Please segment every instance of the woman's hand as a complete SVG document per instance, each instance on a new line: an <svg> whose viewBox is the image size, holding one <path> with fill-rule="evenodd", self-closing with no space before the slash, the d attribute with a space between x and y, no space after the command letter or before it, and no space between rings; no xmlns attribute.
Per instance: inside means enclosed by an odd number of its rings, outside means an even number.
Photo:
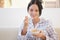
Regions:
<svg viewBox="0 0 60 40"><path fill-rule="evenodd" d="M28 25L28 16L25 16L24 25L26 28Z"/></svg>
<svg viewBox="0 0 60 40"><path fill-rule="evenodd" d="M43 38L41 39L46 40L46 36L45 36L43 31L38 32L40 33L34 34L32 35L38 38Z"/></svg>
<svg viewBox="0 0 60 40"><path fill-rule="evenodd" d="M24 22L24 27L21 34L24 35L26 35L28 26L28 16L26 16Z"/></svg>

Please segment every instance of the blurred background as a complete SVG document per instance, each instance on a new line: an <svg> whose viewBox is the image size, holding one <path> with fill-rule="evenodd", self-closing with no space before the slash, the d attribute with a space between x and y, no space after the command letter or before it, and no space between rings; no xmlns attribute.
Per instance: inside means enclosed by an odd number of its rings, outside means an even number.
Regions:
<svg viewBox="0 0 60 40"><path fill-rule="evenodd" d="M0 0L0 40L17 40L17 38L18 30L20 26L23 21L25 16L29 16L28 12L27 11L27 6L30 1L31 0ZM57 33L59 38L60 38L60 0L43 0L43 4L42 2L43 8L41 17L45 18L47 20L51 21L53 25L52 26L55 30ZM59 40L60 40L60 39L59 39Z"/></svg>
<svg viewBox="0 0 60 40"><path fill-rule="evenodd" d="M0 0L0 8L17 8L26 7L30 0ZM43 8L60 8L60 0L43 0L43 4L41 4L45 7Z"/></svg>
<svg viewBox="0 0 60 40"><path fill-rule="evenodd" d="M29 16L27 11L27 6L28 6L28 4L30 2L30 0L0 0L0 26L2 26L3 29L5 25L7 28L9 26L11 27L11 26L14 26L15 27L15 26L21 26L19 24L21 22L21 20L23 20L24 18L27 15ZM42 16L41 17L44 17L45 19L48 19L51 20L54 25L54 28L56 26L56 28L59 28L60 27L60 24L59 23L60 23L60 21L59 20L60 20L59 16L60 17L60 0L43 0L42 5L43 5L43 11L42 11ZM17 22L17 20L19 20L20 22L19 23ZM19 19L16 19L16 18L19 18ZM5 22L8 21L8 22ZM3 8L1 9L1 8ZM17 10L19 10L17 11ZM14 19L15 18L15 20ZM57 20L57 19L59 19ZM14 21L16 21L14 22ZM7 26L7 25L9 25ZM14 20L14 21L13 20ZM16 23L15 23L16 22ZM18 24L17 23L18 23Z"/></svg>

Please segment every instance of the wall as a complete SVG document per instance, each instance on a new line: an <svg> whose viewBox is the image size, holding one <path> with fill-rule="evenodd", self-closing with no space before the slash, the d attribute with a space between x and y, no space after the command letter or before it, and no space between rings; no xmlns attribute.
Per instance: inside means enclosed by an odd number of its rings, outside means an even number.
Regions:
<svg viewBox="0 0 60 40"><path fill-rule="evenodd" d="M28 15L27 10L23 8L18 9L20 8L6 8L4 9L0 9L0 28L18 28L26 15ZM44 19L48 19L53 23L53 27L56 28L60 28L60 17L59 19L60 15L60 9L58 8L45 8L44 10L43 8L42 17L46 18Z"/></svg>

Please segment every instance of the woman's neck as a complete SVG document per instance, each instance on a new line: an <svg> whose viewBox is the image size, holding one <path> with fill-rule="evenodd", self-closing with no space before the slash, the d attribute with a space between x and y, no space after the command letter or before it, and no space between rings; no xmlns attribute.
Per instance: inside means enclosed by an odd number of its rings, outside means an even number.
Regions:
<svg viewBox="0 0 60 40"><path fill-rule="evenodd" d="M40 20L40 18L36 18L32 20L33 22L34 27Z"/></svg>

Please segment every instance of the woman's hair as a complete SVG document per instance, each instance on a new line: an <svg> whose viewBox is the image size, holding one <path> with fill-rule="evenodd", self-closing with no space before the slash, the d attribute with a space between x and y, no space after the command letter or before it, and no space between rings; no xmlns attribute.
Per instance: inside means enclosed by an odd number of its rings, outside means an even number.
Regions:
<svg viewBox="0 0 60 40"><path fill-rule="evenodd" d="M39 12L39 17L41 15L43 7L42 6L42 0L31 0L29 4L28 3L27 11L28 11L30 6L34 4L36 4L38 6Z"/></svg>

